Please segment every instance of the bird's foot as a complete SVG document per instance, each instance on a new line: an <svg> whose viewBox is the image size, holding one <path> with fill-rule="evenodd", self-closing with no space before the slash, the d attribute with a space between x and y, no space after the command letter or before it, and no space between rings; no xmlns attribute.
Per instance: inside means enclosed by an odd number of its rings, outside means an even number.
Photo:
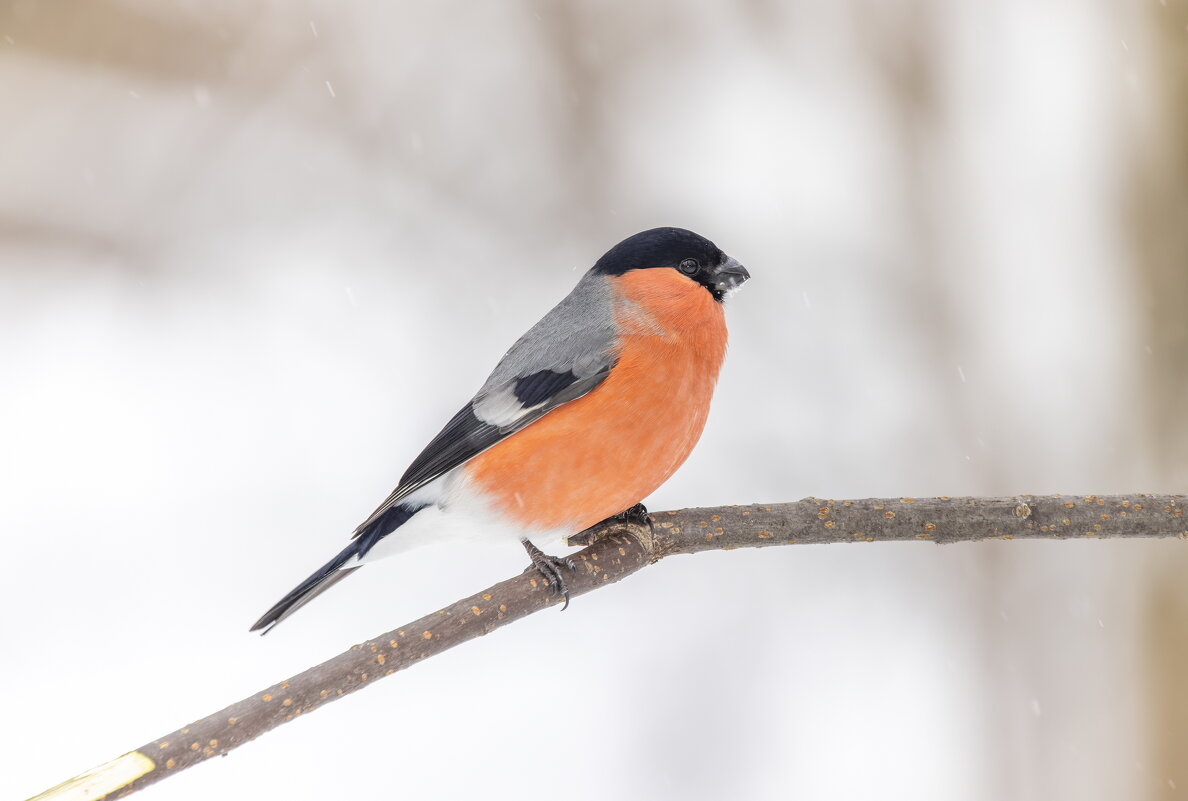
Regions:
<svg viewBox="0 0 1188 801"><path fill-rule="evenodd" d="M563 597L564 601L562 611L568 607L570 599L568 587L563 574L564 569L571 571L575 569L575 563L567 557L558 557L546 554L527 539L520 540L533 565L527 570L534 569L541 573L551 588Z"/></svg>
<svg viewBox="0 0 1188 801"><path fill-rule="evenodd" d="M629 525L647 526L651 533L655 533L654 524L644 504L638 503L616 515L610 517L566 539L566 543L571 546L586 547L593 544L610 525L617 523L625 523Z"/></svg>
<svg viewBox="0 0 1188 801"><path fill-rule="evenodd" d="M619 514L617 517L628 523L641 526L646 525L654 532L654 525L646 507L643 503L638 503Z"/></svg>

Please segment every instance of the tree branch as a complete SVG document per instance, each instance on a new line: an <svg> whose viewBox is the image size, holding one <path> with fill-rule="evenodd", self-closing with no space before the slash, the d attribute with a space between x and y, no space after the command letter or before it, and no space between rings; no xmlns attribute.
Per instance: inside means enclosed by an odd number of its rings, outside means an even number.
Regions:
<svg viewBox="0 0 1188 801"><path fill-rule="evenodd" d="M1155 537L1188 539L1188 521L1183 514L1184 495L1053 496L993 498L873 499L846 501L807 499L793 503L678 510L652 515L653 527L616 522L570 537L570 544L588 546L573 556L577 567L568 581L571 596L575 597L617 581L667 556L714 550L796 544L924 540L943 544L998 539L1150 538ZM352 649L36 797L35 801L64 798L121 798L206 759L222 755L276 727L413 664L560 602L536 572L530 570Z"/></svg>

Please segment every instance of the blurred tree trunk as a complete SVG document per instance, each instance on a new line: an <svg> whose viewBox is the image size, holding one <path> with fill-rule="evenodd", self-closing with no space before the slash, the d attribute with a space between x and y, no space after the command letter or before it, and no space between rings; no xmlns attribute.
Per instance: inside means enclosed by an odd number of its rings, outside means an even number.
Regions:
<svg viewBox="0 0 1188 801"><path fill-rule="evenodd" d="M1140 147L1135 147L1134 184L1130 212L1139 279L1140 315L1149 356L1147 366L1148 434L1156 488L1188 485L1188 345L1188 106L1188 7L1183 3L1150 4L1147 10L1151 53L1148 64L1150 117L1145 118ZM1147 600L1146 641L1148 712L1151 752L1148 797L1161 799L1188 788L1188 689L1183 681L1188 672L1188 581L1188 553L1155 564Z"/></svg>
<svg viewBox="0 0 1188 801"><path fill-rule="evenodd" d="M938 6L932 2L912 0L883 7L882 13L859 16L859 36L870 54L872 71L893 103L889 129L896 137L903 172L900 186L903 227L910 232L903 250L912 250L910 260L899 266L899 274L907 276L901 302L905 308L912 308L914 349L925 356L919 365L936 401L937 424L955 441L975 442L976 426L953 370L962 362L961 353L966 333L948 290L952 278L946 269L943 230L949 223L944 184L936 176L952 175L946 132L951 112L939 76ZM988 798L1018 797L1019 788L1028 784L1027 768L1008 745L1019 735L1008 704L1002 702L1002 677L1011 675L1003 664L1019 646L1011 640L1018 627L1006 624L999 614L1003 606L1002 590L1014 568L1009 553L983 548L977 556L981 602L981 624L970 640L985 674L986 695L978 712L985 756L978 782ZM1004 491L1006 470L995 458L980 458L976 466L980 489Z"/></svg>
<svg viewBox="0 0 1188 801"><path fill-rule="evenodd" d="M1166 799L1179 788L1188 788L1188 693L1184 686L1184 678L1188 673L1188 640L1183 636L1188 627L1188 593L1184 589L1183 572L1188 566L1188 560L1180 558L1171 560L1173 564L1160 569L1160 575L1148 593L1145 634L1147 644L1147 678L1146 687L1149 699L1150 761L1148 797L1152 799Z"/></svg>
<svg viewBox="0 0 1188 801"><path fill-rule="evenodd" d="M1156 460L1158 486L1183 486L1188 483L1188 418L1183 414L1188 393L1188 226L1188 103L1188 6L1170 3L1166 6L1152 5L1152 61L1149 74L1152 81L1161 82L1152 88L1153 117L1147 120L1145 146L1136 148L1136 182L1131 209L1138 273L1144 283L1139 289L1147 346L1150 351L1148 387L1151 450Z"/></svg>
<svg viewBox="0 0 1188 801"><path fill-rule="evenodd" d="M611 72L596 62L598 55L594 45L602 31L597 19L590 19L585 4L537 2L531 4L537 14L537 23L565 94L556 120L566 152L569 209L561 217L576 222L586 231L591 230L598 219L604 218L608 195L606 181L608 165L614 161L605 138L606 122L604 118L608 94L606 82Z"/></svg>

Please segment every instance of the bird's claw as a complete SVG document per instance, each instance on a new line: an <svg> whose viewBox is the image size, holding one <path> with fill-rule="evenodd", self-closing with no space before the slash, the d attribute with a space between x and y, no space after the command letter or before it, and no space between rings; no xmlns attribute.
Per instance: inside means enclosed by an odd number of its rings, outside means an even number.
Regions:
<svg viewBox="0 0 1188 801"><path fill-rule="evenodd" d="M551 589L561 595L564 600L562 612L568 607L570 600L569 590L562 571L567 570L572 571L576 569L574 561L567 557L558 557L546 554L526 539L522 543L529 556L532 564L527 570L536 570L543 576Z"/></svg>
<svg viewBox="0 0 1188 801"><path fill-rule="evenodd" d="M655 534L654 524L645 506L640 502L633 506L594 525L574 535L569 536L566 541L568 545L573 546L585 547L593 544L609 526L618 523L625 523L629 525L646 526L653 535Z"/></svg>
<svg viewBox="0 0 1188 801"><path fill-rule="evenodd" d="M654 532L654 525L646 507L643 503L638 503L618 515L627 523L641 526L645 525Z"/></svg>

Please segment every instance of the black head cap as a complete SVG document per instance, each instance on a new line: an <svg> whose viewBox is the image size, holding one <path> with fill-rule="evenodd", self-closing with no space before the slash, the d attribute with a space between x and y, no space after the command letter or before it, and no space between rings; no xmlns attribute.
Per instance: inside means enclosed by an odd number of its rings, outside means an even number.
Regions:
<svg viewBox="0 0 1188 801"><path fill-rule="evenodd" d="M713 242L689 230L671 227L664 227L644 231L627 238L610 249L594 266L592 272L610 276L620 276L631 270L663 268L676 270L705 287L718 300L722 300L726 292L750 277L742 266L722 252Z"/></svg>

